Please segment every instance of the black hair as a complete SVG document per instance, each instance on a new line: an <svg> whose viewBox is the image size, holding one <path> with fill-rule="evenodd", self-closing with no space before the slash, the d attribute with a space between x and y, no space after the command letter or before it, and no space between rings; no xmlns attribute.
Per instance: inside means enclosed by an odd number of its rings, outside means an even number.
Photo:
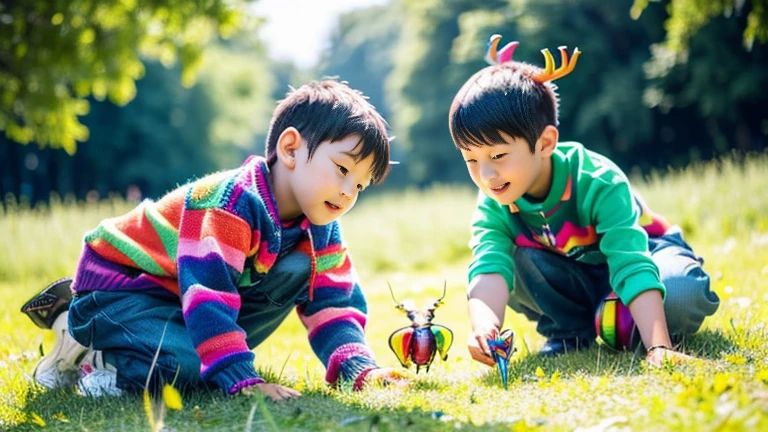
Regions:
<svg viewBox="0 0 768 432"><path fill-rule="evenodd" d="M280 101L273 114L266 141L266 156L270 165L275 162L277 141L284 130L290 127L296 128L307 143L310 160L319 144L325 141L335 142L354 134L361 136L359 149L351 155L355 161L363 160L372 154L374 159L371 171L373 184L379 184L386 176L389 170L390 148L386 122L362 93L349 87L347 83L331 79L313 81L287 93L286 98Z"/></svg>
<svg viewBox="0 0 768 432"><path fill-rule="evenodd" d="M500 131L514 138L521 138L527 141L530 151L534 154L536 142L546 126L550 125L558 127L558 99L555 85L550 82L541 83L534 80L533 75L542 72L541 68L523 62L511 62L500 65L489 66L477 72L464 84L455 97L451 106L449 117L449 125L451 136L457 148L464 150L485 145L493 145L505 143Z"/></svg>

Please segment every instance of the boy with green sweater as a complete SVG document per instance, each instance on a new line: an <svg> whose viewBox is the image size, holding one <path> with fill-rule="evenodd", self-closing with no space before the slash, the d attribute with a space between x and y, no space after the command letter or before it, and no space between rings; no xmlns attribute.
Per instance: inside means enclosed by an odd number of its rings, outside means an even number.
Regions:
<svg viewBox="0 0 768 432"><path fill-rule="evenodd" d="M573 142L558 142L557 97L552 81L571 72L580 53L576 49L570 62L565 47L560 49L562 65L555 70L552 55L545 49L546 69L511 60L517 41L497 51L500 35L492 36L486 60L493 64L476 73L462 86L451 106L449 120L452 137L467 164L469 174L480 190L472 225L471 247L474 255L469 267L468 308L473 329L467 344L474 360L494 365L486 340L496 337L503 322L506 305L537 323L537 331L548 339L540 355L555 355L588 347L595 341L595 311L611 292L627 305L646 350L648 361L657 365L666 360L677 362L691 358L672 349L672 338L697 331L705 317L714 313L720 301L710 289L708 275L701 269L701 261L684 241L678 227L670 226L662 217L652 212L630 185L624 173L608 159Z"/></svg>

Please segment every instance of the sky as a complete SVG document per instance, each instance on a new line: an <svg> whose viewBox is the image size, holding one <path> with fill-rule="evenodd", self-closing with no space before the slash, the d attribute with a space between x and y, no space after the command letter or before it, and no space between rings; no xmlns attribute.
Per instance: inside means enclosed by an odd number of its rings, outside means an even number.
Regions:
<svg viewBox="0 0 768 432"><path fill-rule="evenodd" d="M358 8L388 3L388 0L258 0L253 7L253 11L258 15L267 18L267 22L261 29L261 37L266 42L270 56L276 60L292 60L299 68L310 68L316 64L336 25L339 14Z"/></svg>

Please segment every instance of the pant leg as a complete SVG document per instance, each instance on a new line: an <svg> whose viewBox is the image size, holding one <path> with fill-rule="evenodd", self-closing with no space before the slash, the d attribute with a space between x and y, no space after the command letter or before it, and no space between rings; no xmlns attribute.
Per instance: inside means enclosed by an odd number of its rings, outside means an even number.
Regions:
<svg viewBox="0 0 768 432"><path fill-rule="evenodd" d="M649 239L649 247L654 261L658 267L662 281L666 288L666 296L664 304L665 313L670 334L678 337L696 332L700 327L705 317L714 314L720 303L718 295L710 290L710 279L701 266L703 260L697 257L683 238L679 228L674 227L661 237Z"/></svg>
<svg viewBox="0 0 768 432"><path fill-rule="evenodd" d="M518 248L514 253L515 271L515 285L510 297L508 305L514 310L525 314L530 320L537 321L537 332L550 339L562 339L576 337L587 340L595 339L594 314L597 306L604 296L611 290L606 265L597 265L583 264L546 250L531 248Z"/></svg>
<svg viewBox="0 0 768 432"><path fill-rule="evenodd" d="M177 388L197 387L203 385L200 375L200 361L184 323L179 298L157 291L93 291L75 296L70 307L69 319L70 333L81 344L103 352L104 360L117 368L117 387L130 391L143 391L155 353L160 348L158 359L154 368L150 388L157 388L158 384L175 382Z"/></svg>
<svg viewBox="0 0 768 432"><path fill-rule="evenodd" d="M256 286L248 288L241 293L242 303L238 323L246 332L248 346L252 349L257 346L276 330L295 306L308 300L308 285L310 273L310 264L308 255L298 251L293 251L278 260L262 282Z"/></svg>

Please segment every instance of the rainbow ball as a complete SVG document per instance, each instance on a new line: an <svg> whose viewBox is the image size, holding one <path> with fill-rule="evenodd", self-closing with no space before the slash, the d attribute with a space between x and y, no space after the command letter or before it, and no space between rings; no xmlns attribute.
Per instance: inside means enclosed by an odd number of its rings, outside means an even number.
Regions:
<svg viewBox="0 0 768 432"><path fill-rule="evenodd" d="M631 350L635 348L640 341L639 335L636 330L635 322L628 307L624 305L615 293L611 292L600 304L597 309L595 316L595 325L597 336L609 347L619 350Z"/></svg>

